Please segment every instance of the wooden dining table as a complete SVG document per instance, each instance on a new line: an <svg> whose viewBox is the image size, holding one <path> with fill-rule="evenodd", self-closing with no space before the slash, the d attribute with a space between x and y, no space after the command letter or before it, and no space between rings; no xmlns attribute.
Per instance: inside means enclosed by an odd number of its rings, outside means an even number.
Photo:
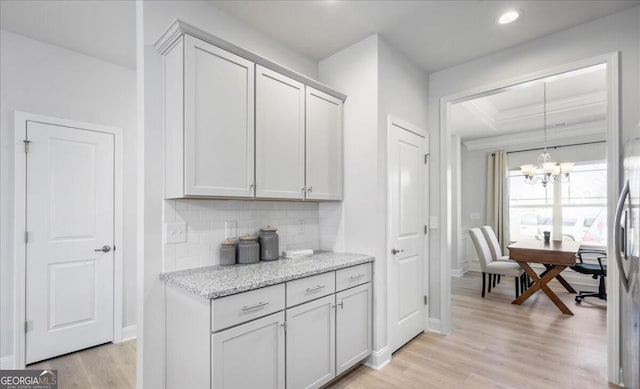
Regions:
<svg viewBox="0 0 640 389"><path fill-rule="evenodd" d="M531 279L533 283L529 288L511 303L520 305L541 289L563 314L573 315L572 311L569 309L547 284L555 278L571 293L575 293L575 290L559 275L565 268L576 264L576 255L580 247L580 243L572 241L551 241L546 243L542 240L520 240L508 246L510 259L517 262ZM531 268L530 263L536 263L543 264L546 269L540 276Z"/></svg>

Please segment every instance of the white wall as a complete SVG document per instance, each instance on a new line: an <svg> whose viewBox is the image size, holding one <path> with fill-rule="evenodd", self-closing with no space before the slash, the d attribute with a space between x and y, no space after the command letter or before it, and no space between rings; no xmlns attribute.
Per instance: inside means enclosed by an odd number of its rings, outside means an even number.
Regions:
<svg viewBox="0 0 640 389"><path fill-rule="evenodd" d="M14 234L13 230L14 208L13 193L15 184L14 175L14 119L13 114L15 110L122 128L124 136L124 243L124 301L123 326L135 325L136 319L136 233L135 172L127 167L135 165L136 115L135 92L136 75L134 70L18 35L4 30L0 30L0 106L1 183L0 265L1 283L0 357L12 355L13 343Z"/></svg>
<svg viewBox="0 0 640 389"><path fill-rule="evenodd" d="M155 388L164 388L164 375L158 372L164 371L164 330L162 325L164 318L164 288L157 275L163 271L163 247L162 234L164 218L170 218L177 202L163 200L163 153L161 57L153 46L155 42L174 19L178 18L183 21L248 50L252 51L293 70L313 78L317 76L317 62L291 50L203 1L145 1L138 9L138 22L143 24L142 38L138 45L139 55L144 59L144 89L143 93L144 127L143 133L144 143L144 216L142 221L144 232L144 261L140 266L143 270L139 301L144 307L141 317L143 331L138 344L138 365L142 370L138 375L138 387ZM209 208L217 209L218 205Z"/></svg>
<svg viewBox="0 0 640 389"><path fill-rule="evenodd" d="M387 118L389 114L424 128L426 124L426 76L413 64L389 46L375 34L319 62L319 77L320 81L334 86L348 95L344 110L344 178L345 186L344 201L340 204L320 204L320 215L321 243L324 248L371 254L376 258L374 265L374 351L373 364L379 364L389 357L387 349L387 255L386 172Z"/></svg>
<svg viewBox="0 0 640 389"><path fill-rule="evenodd" d="M623 135L622 140L626 139L638 122L638 81L640 70L638 57L639 21L640 6L635 8L571 28L539 39L434 73L429 76L429 130L432 137L432 144L439 144L440 106L439 102L442 97L512 78L525 74L616 51L621 51L621 123ZM441 318L440 305L440 283L441 265L447 260L441 252L441 239L444 239L444 230L431 234L431 273L430 294L436 298L431 300L430 315L435 318ZM444 161L440 160L440 151L432 147L433 161L431 184L435 189L442 183L441 174L445 172ZM431 199L431 213L437 214L441 213L440 204L446 199L441 199L440 193L433 191ZM445 215L439 215L444 219Z"/></svg>
<svg viewBox="0 0 640 389"><path fill-rule="evenodd" d="M319 81L334 86L348 96L344 106L344 201L340 203L332 203L320 204L321 241L323 248L373 255L376 259L374 266L374 350L378 350L386 344L386 323L379 318L384 311L386 301L379 287L386 282L384 269L385 259L379 243L381 216L383 212L372 212L377 209L377 199L375 195L379 191L377 166L378 156L378 122L376 114L378 110L378 35L372 35L364 40L346 48L319 62ZM328 236L327 231L333 232Z"/></svg>

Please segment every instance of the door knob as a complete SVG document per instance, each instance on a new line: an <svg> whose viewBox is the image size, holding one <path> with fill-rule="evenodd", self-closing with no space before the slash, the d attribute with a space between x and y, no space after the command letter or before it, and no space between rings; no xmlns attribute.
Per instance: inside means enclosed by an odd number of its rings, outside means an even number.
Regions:
<svg viewBox="0 0 640 389"><path fill-rule="evenodd" d="M108 245L104 245L102 248L94 249L95 252L103 252L107 253L107 252L111 251L111 247Z"/></svg>
<svg viewBox="0 0 640 389"><path fill-rule="evenodd" d="M391 251L393 255L398 255L396 254L401 253L405 251L403 249L399 249L393 248Z"/></svg>

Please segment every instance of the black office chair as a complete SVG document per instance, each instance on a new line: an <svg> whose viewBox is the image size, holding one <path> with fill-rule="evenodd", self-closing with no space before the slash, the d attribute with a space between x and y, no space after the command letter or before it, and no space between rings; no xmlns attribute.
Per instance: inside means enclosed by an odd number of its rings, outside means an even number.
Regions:
<svg viewBox="0 0 640 389"><path fill-rule="evenodd" d="M605 283L605 279L607 271L607 265L602 265L602 260L606 258L606 252L603 250L579 249L577 256L579 262L570 268L575 271L584 274L591 275L593 279L599 279L599 287L597 292L580 291L578 295L575 298L575 302L579 304L586 297L597 297L603 300L607 299ZM598 264L583 263L583 254L593 254L597 256Z"/></svg>

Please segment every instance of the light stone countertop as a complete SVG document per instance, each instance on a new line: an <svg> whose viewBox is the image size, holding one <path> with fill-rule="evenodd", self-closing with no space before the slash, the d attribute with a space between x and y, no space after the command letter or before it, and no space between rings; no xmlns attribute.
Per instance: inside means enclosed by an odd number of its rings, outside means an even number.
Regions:
<svg viewBox="0 0 640 389"><path fill-rule="evenodd" d="M374 257L368 255L347 253L322 252L305 257L294 259L281 259L273 261L260 261L254 264L222 266L218 265L170 272L160 274L160 280L186 290L198 296L208 299L213 299L281 283L288 281L336 270L374 261Z"/></svg>

